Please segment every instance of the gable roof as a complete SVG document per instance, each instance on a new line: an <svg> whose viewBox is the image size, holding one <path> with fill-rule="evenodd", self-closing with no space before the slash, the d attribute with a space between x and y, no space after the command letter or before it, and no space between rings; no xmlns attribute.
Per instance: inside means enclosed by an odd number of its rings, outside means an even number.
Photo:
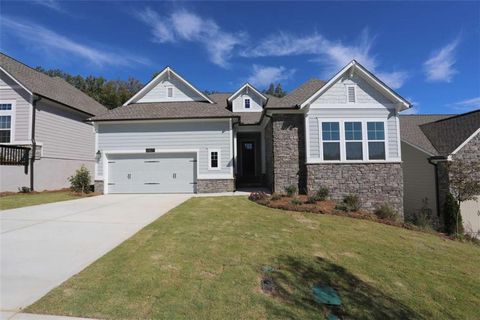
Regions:
<svg viewBox="0 0 480 320"><path fill-rule="evenodd" d="M169 75L171 74L178 78L178 79L195 92L206 101L210 103L214 102L206 95L196 88L177 73L172 69L170 67L166 67L155 77L149 82L138 92L134 95L127 101L122 105L125 106L136 101L143 96L148 92L156 85L157 85L160 80L165 74Z"/></svg>
<svg viewBox="0 0 480 320"><path fill-rule="evenodd" d="M301 104L302 108L309 104L317 97L322 94L342 77L346 73L350 71L351 76L355 71L372 85L376 86L383 94L389 97L393 100L396 100L400 105L399 111L408 109L413 105L390 88L383 82L359 63L355 60L353 60L343 68L324 85Z"/></svg>
<svg viewBox="0 0 480 320"><path fill-rule="evenodd" d="M259 96L265 101L269 100L268 99L267 97L247 82L238 90L229 97L228 97L227 101L231 101L239 94L245 89L247 89L247 93L249 88L251 90Z"/></svg>
<svg viewBox="0 0 480 320"><path fill-rule="evenodd" d="M423 132L432 143L436 150L442 155L447 155L455 153L457 148L460 146L475 133L480 129L480 109L474 111L450 117L445 119L441 119L434 122L428 123L421 125L421 128Z"/></svg>
<svg viewBox="0 0 480 320"><path fill-rule="evenodd" d="M278 98L274 101L268 103L267 109L280 109L297 108L301 105L316 92L326 84L326 82L322 80L316 79L310 79L282 98Z"/></svg>
<svg viewBox="0 0 480 320"><path fill-rule="evenodd" d="M421 125L443 119L451 117L452 115L445 114L441 115L400 115L400 130L401 140L413 146L418 148L432 156L440 155L429 139L424 133L421 128Z"/></svg>
<svg viewBox="0 0 480 320"><path fill-rule="evenodd" d="M51 77L28 66L0 52L0 69L30 93L37 95L62 104L87 114L92 115L98 115L106 112L108 109L89 96L68 83L60 77Z"/></svg>

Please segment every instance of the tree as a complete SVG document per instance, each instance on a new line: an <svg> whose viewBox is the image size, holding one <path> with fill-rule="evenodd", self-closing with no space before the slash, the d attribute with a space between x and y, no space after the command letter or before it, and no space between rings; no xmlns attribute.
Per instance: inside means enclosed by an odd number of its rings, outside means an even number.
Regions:
<svg viewBox="0 0 480 320"><path fill-rule="evenodd" d="M447 163L447 167L449 175L450 191L457 203L459 209L456 218L456 234L458 235L460 230L459 226L461 213L460 206L463 201L474 200L476 196L480 195L480 161L469 161L467 162L458 160Z"/></svg>
<svg viewBox="0 0 480 320"><path fill-rule="evenodd" d="M275 93L274 94L275 96L280 98L285 96L286 94L286 93L283 89L281 84L279 83L278 83L275 89Z"/></svg>
<svg viewBox="0 0 480 320"><path fill-rule="evenodd" d="M274 83L271 83L266 91L265 89L264 92L266 94L273 95L271 96L275 95L275 92Z"/></svg>

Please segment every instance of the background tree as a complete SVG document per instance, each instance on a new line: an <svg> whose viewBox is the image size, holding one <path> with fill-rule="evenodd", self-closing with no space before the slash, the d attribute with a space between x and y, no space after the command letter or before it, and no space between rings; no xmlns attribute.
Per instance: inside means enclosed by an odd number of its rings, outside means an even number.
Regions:
<svg viewBox="0 0 480 320"><path fill-rule="evenodd" d="M462 202L475 199L476 197L480 195L480 161L466 161L456 160L448 163L447 168L449 173L450 191L457 203L458 207L458 214L456 214L456 235L460 234L461 229L459 225L461 222L461 212L460 208Z"/></svg>
<svg viewBox="0 0 480 320"><path fill-rule="evenodd" d="M269 89L263 90L263 93L273 96L281 98L287 94L283 89L282 85L279 82L275 87L275 83L271 83L268 88Z"/></svg>
<svg viewBox="0 0 480 320"><path fill-rule="evenodd" d="M108 80L103 77L96 77L91 75L86 77L79 75L74 76L64 72L59 69L53 69L47 70L41 67L37 67L36 70L44 73L52 77L59 77L91 97L103 105L110 109L120 106L129 99L143 87L143 84L138 80L130 76L127 80Z"/></svg>

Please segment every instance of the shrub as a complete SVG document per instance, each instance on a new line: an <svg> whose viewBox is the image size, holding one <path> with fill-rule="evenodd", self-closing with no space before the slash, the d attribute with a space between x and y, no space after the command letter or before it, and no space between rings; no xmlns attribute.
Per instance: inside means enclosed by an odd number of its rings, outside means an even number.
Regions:
<svg viewBox="0 0 480 320"><path fill-rule="evenodd" d="M271 196L271 200L275 201L281 199L282 197L281 195L277 193L273 193Z"/></svg>
<svg viewBox="0 0 480 320"><path fill-rule="evenodd" d="M315 204L317 201L317 197L315 196L309 196L306 201L306 203L311 204Z"/></svg>
<svg viewBox="0 0 480 320"><path fill-rule="evenodd" d="M360 200L358 196L354 194L350 194L345 196L340 204L337 204L336 209L349 212L352 211L357 211L361 208Z"/></svg>
<svg viewBox="0 0 480 320"><path fill-rule="evenodd" d="M86 193L90 193L90 188L91 178L89 170L83 165L79 168L81 169L76 170L75 175L72 176L68 178L69 181L71 185L71 189L76 192Z"/></svg>
<svg viewBox="0 0 480 320"><path fill-rule="evenodd" d="M324 187L322 187L316 192L315 196L317 201L324 201L328 198L329 194L329 192L328 188Z"/></svg>
<svg viewBox="0 0 480 320"><path fill-rule="evenodd" d="M249 196L249 200L257 202L258 201L262 201L267 199L268 197L268 195L264 192L252 192Z"/></svg>
<svg viewBox="0 0 480 320"><path fill-rule="evenodd" d="M289 197L291 197L297 194L297 187L294 185L290 185L286 187L285 186L285 191Z"/></svg>
<svg viewBox="0 0 480 320"><path fill-rule="evenodd" d="M451 193L448 193L446 199L444 207L444 232L450 235L457 234L462 234L464 233L462 219L460 212L460 208L458 203L455 199Z"/></svg>
<svg viewBox="0 0 480 320"><path fill-rule="evenodd" d="M20 187L18 189L19 194L20 193L30 193L31 191L32 190L28 187L24 186Z"/></svg>
<svg viewBox="0 0 480 320"><path fill-rule="evenodd" d="M290 202L291 204L296 205L301 205L302 203L302 201L298 198L293 198Z"/></svg>
<svg viewBox="0 0 480 320"><path fill-rule="evenodd" d="M437 225L435 217L433 215L433 210L429 207L428 202L428 198L424 198L422 201L423 203L422 207L416 212L413 213L407 220L417 226L424 229L434 229Z"/></svg>
<svg viewBox="0 0 480 320"><path fill-rule="evenodd" d="M385 202L379 207L374 211L375 214L378 218L386 220L390 220L395 221L398 217L398 213L392 208L390 204Z"/></svg>

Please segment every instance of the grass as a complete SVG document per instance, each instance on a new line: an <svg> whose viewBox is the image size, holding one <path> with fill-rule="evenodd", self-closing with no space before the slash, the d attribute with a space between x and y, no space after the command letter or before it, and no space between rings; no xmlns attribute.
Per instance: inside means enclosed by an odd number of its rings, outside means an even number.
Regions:
<svg viewBox="0 0 480 320"><path fill-rule="evenodd" d="M0 196L0 210L4 210L17 208L36 205L49 203L70 200L82 197L69 191L56 191L54 192L25 193L20 193L4 195Z"/></svg>
<svg viewBox="0 0 480 320"><path fill-rule="evenodd" d="M343 217L276 210L255 204L242 197L192 198L156 221L27 308L27 312L89 317L107 319L257 319L318 319L328 313L328 309L317 305L311 297L312 286L318 283L332 286L338 290L344 306L334 312L347 318L363 319L477 319L480 302L480 246L443 239L437 236L371 222ZM264 266L274 267L272 277L276 286L275 295L265 294L258 288Z"/></svg>

